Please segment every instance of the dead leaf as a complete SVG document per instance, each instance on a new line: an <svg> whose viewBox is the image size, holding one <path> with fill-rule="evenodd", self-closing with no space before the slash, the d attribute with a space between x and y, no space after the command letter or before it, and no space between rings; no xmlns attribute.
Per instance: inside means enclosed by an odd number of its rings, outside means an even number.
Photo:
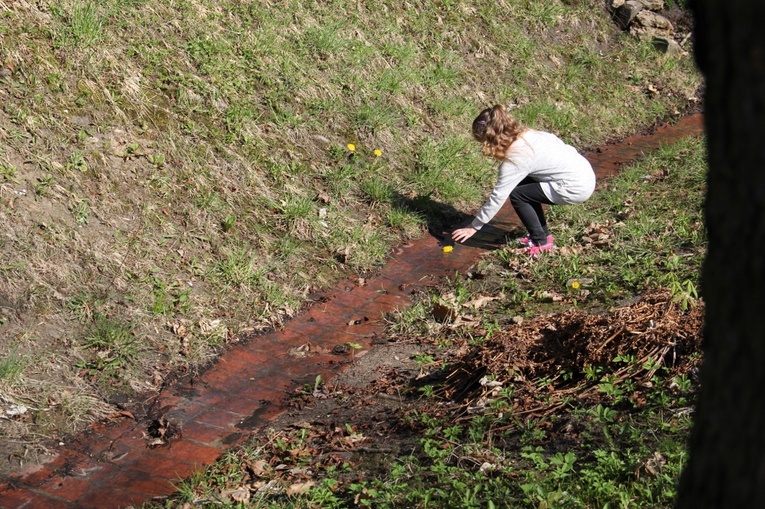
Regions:
<svg viewBox="0 0 765 509"><path fill-rule="evenodd" d="M479 296L463 304L463 306L467 307L471 307L477 310L490 302L500 299L496 296Z"/></svg>
<svg viewBox="0 0 765 509"><path fill-rule="evenodd" d="M289 350L289 355L293 357L303 358L311 355L311 347L310 343L304 343L304 344L294 347Z"/></svg>
<svg viewBox="0 0 765 509"><path fill-rule="evenodd" d="M211 320L207 320L203 319L199 321L199 326L200 330L203 334L207 334L213 331L218 328L222 324L220 319Z"/></svg>
<svg viewBox="0 0 765 509"><path fill-rule="evenodd" d="M286 495L296 495L304 492L316 485L313 481L307 481L302 483L295 483L290 486L286 489Z"/></svg>
<svg viewBox="0 0 765 509"><path fill-rule="evenodd" d="M649 476L654 477L660 474L663 468L666 464L666 459L657 450L651 457L642 462L638 465L637 476L639 477L641 472L643 472Z"/></svg>
<svg viewBox="0 0 765 509"><path fill-rule="evenodd" d="M475 325L481 323L481 320L471 315L461 315L456 318L452 324L452 327L467 326Z"/></svg>
<svg viewBox="0 0 765 509"><path fill-rule="evenodd" d="M13 404L5 410L3 417L9 417L7 418L19 416L25 414L28 410L26 406Z"/></svg>
<svg viewBox="0 0 765 509"><path fill-rule="evenodd" d="M116 419L122 417L126 417L130 419L135 419L134 415L130 412L126 410L120 410L122 411L115 412L108 415L107 414L107 419L111 420Z"/></svg>
<svg viewBox="0 0 765 509"><path fill-rule="evenodd" d="M453 307L439 303L435 303L432 308L431 312L434 318L440 322L445 323L449 323L453 321L456 317L456 313Z"/></svg>
<svg viewBox="0 0 765 509"><path fill-rule="evenodd" d="M366 441L366 436L360 433L353 433L343 438L342 437L341 441L349 445L354 445Z"/></svg>
<svg viewBox="0 0 765 509"><path fill-rule="evenodd" d="M548 291L544 291L539 294L538 298L544 302L560 302L563 300L563 296L555 292Z"/></svg>
<svg viewBox="0 0 765 509"><path fill-rule="evenodd" d="M250 500L250 490L246 487L239 487L237 488L224 490L220 492L220 499L225 501L226 500L231 500L235 502L244 502Z"/></svg>
<svg viewBox="0 0 765 509"><path fill-rule="evenodd" d="M264 460L258 460L248 464L246 467L250 473L251 476L258 477L262 477L263 475L268 473L269 469L268 463Z"/></svg>
<svg viewBox="0 0 765 509"><path fill-rule="evenodd" d="M177 322L172 324L171 325L171 329L174 334L180 338L184 338L187 334L188 332L186 327L183 323Z"/></svg>
<svg viewBox="0 0 765 509"><path fill-rule="evenodd" d="M573 246L566 245L559 248L558 252L560 256L570 256L583 253L583 247L575 245Z"/></svg>

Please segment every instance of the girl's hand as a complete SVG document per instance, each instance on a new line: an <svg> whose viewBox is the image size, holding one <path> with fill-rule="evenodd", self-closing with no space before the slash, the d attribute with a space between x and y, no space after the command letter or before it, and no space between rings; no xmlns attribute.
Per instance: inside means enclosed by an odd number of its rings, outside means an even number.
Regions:
<svg viewBox="0 0 765 509"><path fill-rule="evenodd" d="M469 227L458 229L453 231L452 236L453 240L460 243L464 242L474 235L477 231L473 226L467 226Z"/></svg>

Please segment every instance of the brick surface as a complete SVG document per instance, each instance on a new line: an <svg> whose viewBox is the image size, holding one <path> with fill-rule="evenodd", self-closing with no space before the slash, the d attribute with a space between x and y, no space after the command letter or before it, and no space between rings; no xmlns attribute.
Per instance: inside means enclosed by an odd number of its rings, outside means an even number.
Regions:
<svg viewBox="0 0 765 509"><path fill-rule="evenodd" d="M178 423L184 422L208 410L206 404L200 401L166 391L159 395L152 406L150 417L153 419L163 418L168 421Z"/></svg>
<svg viewBox="0 0 765 509"><path fill-rule="evenodd" d="M195 443L189 440L170 441L169 446L159 448L156 450L158 455L162 455L171 458L190 463L197 466L210 464L218 458L221 454L220 448L212 447L203 444Z"/></svg>
<svg viewBox="0 0 765 509"><path fill-rule="evenodd" d="M121 489L130 492L142 494L150 497L154 497L164 495L169 495L176 491L177 482L176 478L167 478L159 473L153 472L151 473L138 470L126 469L119 472L112 480L111 486L117 486Z"/></svg>
<svg viewBox="0 0 765 509"><path fill-rule="evenodd" d="M139 459L142 455L146 447L145 443L139 443L131 439L116 439L110 445L110 447L101 454L98 459L99 461L116 465L121 465L128 464Z"/></svg>
<svg viewBox="0 0 765 509"><path fill-rule="evenodd" d="M59 500L41 493L35 493L30 490L21 488L19 489L10 488L0 492L0 509L66 509L70 507L70 503L63 500Z"/></svg>
<svg viewBox="0 0 765 509"><path fill-rule="evenodd" d="M223 442L234 432L206 424L193 421L184 424L181 431L183 440L188 439L212 447L220 447Z"/></svg>
<svg viewBox="0 0 765 509"><path fill-rule="evenodd" d="M259 387L255 385L251 386L238 392L215 405L216 409L241 416L240 419L256 411L267 404L261 401L264 391Z"/></svg>
<svg viewBox="0 0 765 509"><path fill-rule="evenodd" d="M47 492L60 499L71 502L78 500L82 495L91 489L91 483L88 479L72 477L62 477L51 481L41 488L47 488Z"/></svg>
<svg viewBox="0 0 765 509"><path fill-rule="evenodd" d="M261 408L245 419L238 425L241 430L248 430L260 428L272 420L286 413L287 409L281 405L268 405Z"/></svg>
<svg viewBox="0 0 765 509"><path fill-rule="evenodd" d="M228 432L234 432L238 430L237 425L248 415L229 412L212 407L209 411L196 417L195 422L219 428Z"/></svg>
<svg viewBox="0 0 765 509"><path fill-rule="evenodd" d="M134 461L128 468L141 471L163 477L171 480L182 479L189 476L199 468L198 464L193 463L181 460L177 457L169 456L159 453L155 449L146 450L140 461ZM119 488L119 486L114 486L114 488Z"/></svg>
<svg viewBox="0 0 765 509"><path fill-rule="evenodd" d="M82 496L77 502L76 509L116 509L125 508L130 506L139 507L151 497L144 494L127 492L116 487L97 487Z"/></svg>
<svg viewBox="0 0 765 509"><path fill-rule="evenodd" d="M122 467L116 468L114 464L107 462L94 460L85 465L78 466L75 471L64 474L62 476L70 477L79 481L85 480L95 485L111 484L112 480ZM77 483L73 483L75 486Z"/></svg>
<svg viewBox="0 0 765 509"><path fill-rule="evenodd" d="M436 285L444 278L467 272L486 251L502 246L516 235L520 223L509 205L504 207L494 220L464 245L455 245L452 253L442 253L444 243L453 244L444 230L395 248L388 263L381 270L379 276L364 282L349 276L334 287L312 295L313 304L278 330L244 337L200 377L169 388L154 399L148 416L97 424L70 442L55 458L38 468L20 472L9 482L0 485L0 509L41 508L115 508L141 504L154 496L171 494L175 483L213 462L229 447L244 440L249 433L286 412L289 396L315 382L317 375L328 381L356 356L363 355L385 330L383 315L409 306L415 293ZM703 133L703 118L699 115L657 128L653 137L637 136L584 154L592 163L600 180L617 172L620 166L661 145L688 136L697 136ZM180 431L167 445L149 449L148 430L152 420L162 417L178 424ZM334 346L357 342L363 349L340 354L333 352ZM308 345L307 356L290 355L291 350Z"/></svg>
<svg viewBox="0 0 765 509"><path fill-rule="evenodd" d="M254 345L241 345L227 354L228 358L247 365L250 370L254 367L256 368L268 362L273 357L273 350L275 345L273 341L268 341L265 350L256 349Z"/></svg>
<svg viewBox="0 0 765 509"><path fill-rule="evenodd" d="M89 458L76 450L62 449L57 456L45 464L55 470L65 470L71 468L79 463L88 459Z"/></svg>
<svg viewBox="0 0 765 509"><path fill-rule="evenodd" d="M247 374L235 373L231 363L218 363L215 368L208 371L199 379L199 383L205 387L229 392L238 390L249 378L251 373Z"/></svg>
<svg viewBox="0 0 765 509"><path fill-rule="evenodd" d="M299 346L309 342L315 337L321 335L326 331L326 327L322 327L306 320L305 318L301 318L299 322L291 323L291 329L287 331L279 332L276 339L276 347L272 353L273 354L265 364L272 362L274 358L279 358L288 355L290 348Z"/></svg>
<svg viewBox="0 0 765 509"><path fill-rule="evenodd" d="M56 475L56 471L48 465L39 465L26 471L23 477L23 481L27 486L36 487L40 485ZM0 487L0 493L6 488L4 487Z"/></svg>

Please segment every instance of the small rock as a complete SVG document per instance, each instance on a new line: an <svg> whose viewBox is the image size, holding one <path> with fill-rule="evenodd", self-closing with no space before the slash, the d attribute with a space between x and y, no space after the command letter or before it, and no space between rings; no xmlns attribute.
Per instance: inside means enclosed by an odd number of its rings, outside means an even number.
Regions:
<svg viewBox="0 0 765 509"><path fill-rule="evenodd" d="M14 417L25 414L28 410L26 406L22 405L17 405L13 404L5 410L5 415L8 417Z"/></svg>
<svg viewBox="0 0 765 509"><path fill-rule="evenodd" d="M333 353L337 355L347 354L350 350L350 346L347 344L338 344L333 347L332 352Z"/></svg>
<svg viewBox="0 0 765 509"><path fill-rule="evenodd" d="M643 9L643 5L637 0L627 0L614 11L613 15L616 21L618 22L622 29L627 29L636 17Z"/></svg>
<svg viewBox="0 0 765 509"><path fill-rule="evenodd" d="M664 9L664 0L639 0L645 9L653 11L659 11Z"/></svg>
<svg viewBox="0 0 765 509"><path fill-rule="evenodd" d="M682 55L684 51L678 42L672 38L664 36L654 36L652 42L653 45L656 49L670 57L677 57Z"/></svg>
<svg viewBox="0 0 765 509"><path fill-rule="evenodd" d="M630 29L630 33L645 41L652 41L656 36L671 38L674 28L671 22L663 16L651 11L643 10L636 15Z"/></svg>

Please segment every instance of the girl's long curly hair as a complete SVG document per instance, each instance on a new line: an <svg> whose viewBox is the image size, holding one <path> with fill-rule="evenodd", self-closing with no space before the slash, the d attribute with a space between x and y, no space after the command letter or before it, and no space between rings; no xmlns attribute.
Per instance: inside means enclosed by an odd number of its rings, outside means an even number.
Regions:
<svg viewBox="0 0 765 509"><path fill-rule="evenodd" d="M495 106L482 110L472 123L472 134L475 140L482 144L482 150L485 155L501 160L506 158L510 147L518 138L525 129L516 119L507 113L505 107L501 105L493 105Z"/></svg>

